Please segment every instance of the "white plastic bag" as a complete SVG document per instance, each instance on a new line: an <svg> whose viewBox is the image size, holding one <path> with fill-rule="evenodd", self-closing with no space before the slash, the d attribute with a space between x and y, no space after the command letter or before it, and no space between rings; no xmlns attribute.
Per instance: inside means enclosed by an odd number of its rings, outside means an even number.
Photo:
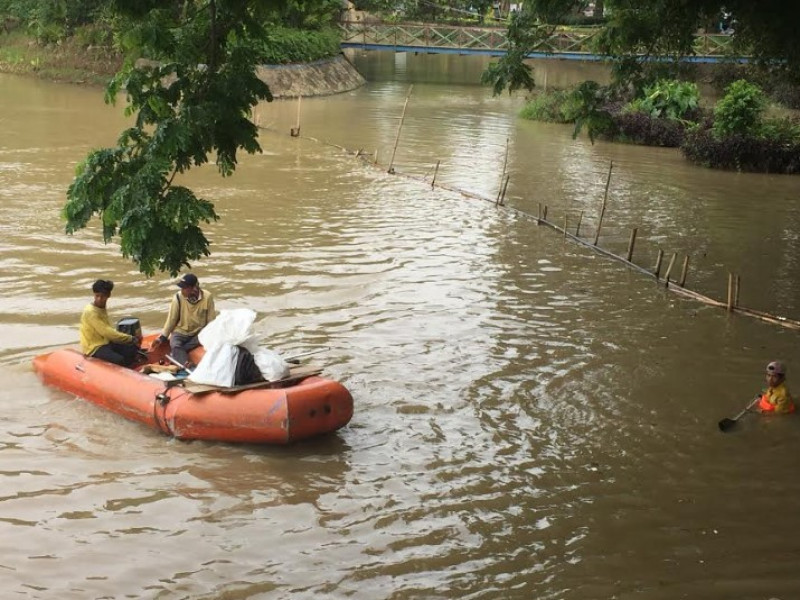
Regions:
<svg viewBox="0 0 800 600"><path fill-rule="evenodd" d="M196 383L226 387L233 387L235 379L235 371L239 350L234 344L218 344L207 349L205 354L188 379Z"/></svg>
<svg viewBox="0 0 800 600"><path fill-rule="evenodd" d="M207 351L218 344L247 345L253 335L252 326L256 317L256 313L250 309L243 308L239 309L222 309L216 318L202 329L198 337L199 341Z"/></svg>
<svg viewBox="0 0 800 600"><path fill-rule="evenodd" d="M283 358L276 352L265 348L261 348L253 353L254 360L265 380L270 381L275 381L289 375L289 364L285 362Z"/></svg>
<svg viewBox="0 0 800 600"><path fill-rule="evenodd" d="M248 308L237 309L221 310L216 319L203 328L198 337L206 352L203 358L188 379L193 382L224 387L231 387L235 385L235 374L239 351L238 346L244 347L252 353L256 364L265 380L274 381L289 375L289 366L278 353L259 346L252 327L257 314Z"/></svg>

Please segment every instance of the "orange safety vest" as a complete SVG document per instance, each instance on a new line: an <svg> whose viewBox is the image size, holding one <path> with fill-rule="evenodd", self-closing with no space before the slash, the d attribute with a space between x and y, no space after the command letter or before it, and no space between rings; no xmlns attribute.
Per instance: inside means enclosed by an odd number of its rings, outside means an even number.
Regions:
<svg viewBox="0 0 800 600"><path fill-rule="evenodd" d="M764 393L761 397L758 404L759 409L765 412L775 412L775 405L769 402L769 393ZM790 403L790 407L786 414L792 413L795 411L795 407L794 403Z"/></svg>

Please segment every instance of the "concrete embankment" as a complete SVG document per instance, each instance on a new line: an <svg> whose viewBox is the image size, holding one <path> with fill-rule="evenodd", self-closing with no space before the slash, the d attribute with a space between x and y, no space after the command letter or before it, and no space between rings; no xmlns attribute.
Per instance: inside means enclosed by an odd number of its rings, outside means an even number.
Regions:
<svg viewBox="0 0 800 600"><path fill-rule="evenodd" d="M306 97L330 95L350 91L359 87L365 83L365 79L344 56L339 56L310 63L287 65L265 65L257 68L257 75L268 84L272 93L275 98L291 98L301 96Z"/></svg>

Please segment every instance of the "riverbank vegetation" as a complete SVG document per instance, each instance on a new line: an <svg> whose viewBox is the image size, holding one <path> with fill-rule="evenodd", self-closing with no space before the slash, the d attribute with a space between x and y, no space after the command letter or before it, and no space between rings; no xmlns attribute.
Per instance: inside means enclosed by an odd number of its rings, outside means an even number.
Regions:
<svg viewBox="0 0 800 600"><path fill-rule="evenodd" d="M793 34L793 24L800 15L800 7L775 0L768 0L757 5L747 0L688 0L679 4L668 0L606 0L606 17L593 41L593 52L608 56L612 66L612 83L607 87L588 81L571 90L536 95L523 110L523 117L549 121L575 123L575 132L585 129L593 141L595 137L641 144L680 147L691 161L711 167L770 172L799 173L797 153L800 148L800 126L792 119L767 116L767 98L791 108L800 108L800 39ZM531 0L512 18L508 28L509 52L486 70L482 80L497 92L534 89L533 69L523 60L554 33L553 23L585 4L577 0ZM732 39L726 46L731 55L748 55L752 60L745 67L733 59L717 68L714 83L725 94L713 110L701 110L697 88L685 74L685 58L696 54L695 35L713 28L722 14L728 23L726 34Z"/></svg>
<svg viewBox="0 0 800 600"><path fill-rule="evenodd" d="M135 51L130 39L127 22L109 8L109 4L93 0L78 0L68 3L55 3L36 0L0 0L0 71L18 74L34 74L45 79L68 82L104 84L122 67L126 56L130 59ZM273 65L307 63L336 56L341 52L339 32L332 25L337 12L326 1L321 1L306 14L287 8L264 16L264 35L260 49L264 63ZM145 45L139 45L142 58L150 58Z"/></svg>
<svg viewBox="0 0 800 600"><path fill-rule="evenodd" d="M709 167L745 171L777 173L800 173L800 121L792 117L769 115L767 96L759 86L742 79L731 82L713 108L701 108L700 94L696 84L674 80L659 80L645 87L638 96L629 91L588 81L570 90L555 90L537 95L520 111L523 118L576 125L573 136L585 129L592 140L599 138L612 141L645 145L679 148L690 161Z"/></svg>

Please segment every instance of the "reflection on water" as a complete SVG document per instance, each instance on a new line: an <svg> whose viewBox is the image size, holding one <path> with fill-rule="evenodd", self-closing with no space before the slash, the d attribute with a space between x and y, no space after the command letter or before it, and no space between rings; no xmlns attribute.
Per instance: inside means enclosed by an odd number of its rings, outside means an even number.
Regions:
<svg viewBox="0 0 800 600"><path fill-rule="evenodd" d="M770 358L793 358L793 334L674 298L649 281L503 209L376 169L330 146L287 135L296 118L296 102L277 102L259 108L264 155L243 156L236 176L221 181L211 167L192 174L187 183L216 204L222 219L209 229L213 255L192 267L223 308L247 306L257 309L264 343L285 350L330 347L318 361L353 392L357 408L351 425L332 436L285 449L179 442L40 384L29 370L33 355L76 340L75 326L93 280L104 275L118 283L108 307L112 315L138 315L147 331L160 327L173 286L167 277L146 280L101 241L97 225L75 237L65 237L59 213L73 168L89 148L111 143L124 120L93 91L0 76L0 184L1 209L0 368L3 372L2 453L0 588L29 598L274 598L291 597L412 598L790 598L799 592L793 566L773 558L794 553L792 502L799 490L793 473L798 421L748 417L734 434L721 435L715 423L738 412L762 383L761 371ZM438 181L495 198L508 146L509 205L534 214L542 202L555 218L585 211L586 236L592 230L611 159L614 169L601 246L624 250L630 227L640 227L636 259L649 263L658 248L692 255L690 286L719 297L729 269L743 274L743 303L794 316L800 314L793 257L798 217L796 179L713 172L687 165L676 152L571 140L568 128L517 121L521 98L492 98L485 88L415 82L394 162L399 171L422 177L439 161ZM390 159L408 83L375 83L339 97L303 100L302 134Z"/></svg>

